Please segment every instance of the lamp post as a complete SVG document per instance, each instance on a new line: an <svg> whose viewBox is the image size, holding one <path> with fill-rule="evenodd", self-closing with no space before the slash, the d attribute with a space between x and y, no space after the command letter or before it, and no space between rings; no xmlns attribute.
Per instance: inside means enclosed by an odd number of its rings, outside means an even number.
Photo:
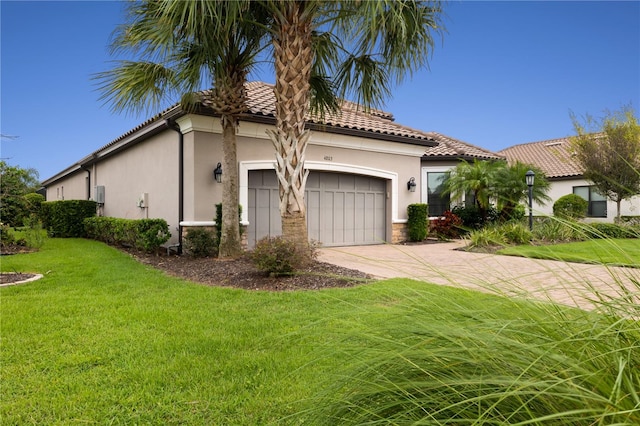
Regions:
<svg viewBox="0 0 640 426"><path fill-rule="evenodd" d="M528 187L529 209L529 228L531 232L533 228L532 203L533 193L532 189L534 184L535 174L532 170L526 171L525 177L526 183Z"/></svg>

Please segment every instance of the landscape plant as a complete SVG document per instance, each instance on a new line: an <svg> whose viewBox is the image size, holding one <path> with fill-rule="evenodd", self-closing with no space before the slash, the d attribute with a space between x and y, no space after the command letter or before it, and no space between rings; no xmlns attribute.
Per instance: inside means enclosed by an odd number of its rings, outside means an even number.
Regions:
<svg viewBox="0 0 640 426"><path fill-rule="evenodd" d="M581 219L586 217L588 208L588 201L576 194L567 194L557 199L553 206L553 214L559 218L568 219Z"/></svg>
<svg viewBox="0 0 640 426"><path fill-rule="evenodd" d="M456 323L431 320L439 312L425 303L435 295L415 292L406 306L403 324L362 314L361 327L343 337L347 341L362 341L365 349L347 352L354 360L335 374L303 416L313 424L369 425L412 424L444 425L459 424L577 425L599 424L634 425L640 422L640 351L640 274L611 271L610 281L604 286L615 294L605 294L589 284L570 288L575 292L585 292L593 305L591 310L575 309L549 302L536 304L534 309L521 299L505 297L498 312L478 301L468 306L464 300L438 300L441 312L453 310L467 313L467 319ZM599 264L602 252L617 260L628 259L628 240L594 240L605 249L594 253L593 242L570 243L565 253L571 253L575 244L590 244L582 252ZM640 267L640 245L634 248L630 266ZM541 252L554 247L517 246L502 251L524 249ZM519 283L513 282L504 291L519 292ZM576 284L560 283L568 289Z"/></svg>
<svg viewBox="0 0 640 426"><path fill-rule="evenodd" d="M600 193L616 203L617 209L617 219L621 214L621 201L640 194L640 124L632 107L625 107L618 111L608 112L599 120L587 114L582 123L573 113L571 117L577 135L570 139L573 159L577 162L583 171L584 178L593 183Z"/></svg>
<svg viewBox="0 0 640 426"><path fill-rule="evenodd" d="M9 164L4 160L0 160L0 217L3 223L15 227L22 226L25 213L25 194L33 193L40 187L38 172L33 168L26 169L19 166L13 166Z"/></svg>
<svg viewBox="0 0 640 426"><path fill-rule="evenodd" d="M127 219L101 216L88 218L83 221L84 233L87 237L113 245L128 247L148 252L153 252L157 250L166 242L170 239L171 235L167 222L163 219Z"/></svg>
<svg viewBox="0 0 640 426"><path fill-rule="evenodd" d="M460 218L449 210L444 212L443 216L430 220L430 230L429 232L435 235L440 239L445 240L459 237L464 230L462 227L463 223Z"/></svg>
<svg viewBox="0 0 640 426"><path fill-rule="evenodd" d="M408 218L407 223L407 227L409 239L411 241L417 242L425 240L428 234L429 221L428 216L428 204L410 204L407 208L407 212Z"/></svg>
<svg viewBox="0 0 640 426"><path fill-rule="evenodd" d="M183 238L184 250L186 254L196 257L210 257L216 255L218 246L216 238L213 231L202 228L189 228Z"/></svg>
<svg viewBox="0 0 640 426"><path fill-rule="evenodd" d="M521 212L519 206L528 198L528 189L525 178L526 173L530 170L535 172L535 180L532 189L532 200L543 205L551 199L547 194L550 185L541 169L531 165L518 162L509 165L506 161L474 159L472 163L463 160L452 169L444 183L445 187L445 192L455 199L471 196L474 201L474 205L480 216L480 220L474 220L470 217L470 225L476 229L491 221L492 202L496 201L499 218L503 221L517 219Z"/></svg>
<svg viewBox="0 0 640 426"><path fill-rule="evenodd" d="M457 216L462 220L462 225L466 231L475 230L496 222L499 217L499 213L492 205L488 206L485 212L482 212L477 205L459 205L452 208L451 212Z"/></svg>
<svg viewBox="0 0 640 426"><path fill-rule="evenodd" d="M74 237L83 237L86 235L83 221L87 218L92 217L96 215L96 202L89 200L61 200L57 201L48 201L41 204L41 217L43 226L51 237L65 238Z"/></svg>
<svg viewBox="0 0 640 426"><path fill-rule="evenodd" d="M250 257L258 269L271 276L289 275L309 264L310 260L316 259L317 253L314 246L310 244L308 253L302 253L300 247L293 242L281 236L277 237L266 237L256 242L254 249L250 252Z"/></svg>

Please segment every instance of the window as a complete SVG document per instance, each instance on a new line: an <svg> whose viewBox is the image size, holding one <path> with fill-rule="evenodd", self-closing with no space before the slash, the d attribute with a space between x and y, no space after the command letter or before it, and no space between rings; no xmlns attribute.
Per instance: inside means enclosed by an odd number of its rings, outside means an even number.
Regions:
<svg viewBox="0 0 640 426"><path fill-rule="evenodd" d="M450 209L450 199L448 194L443 194L444 186L444 182L448 175L448 172L429 172L427 175L427 183L429 214L431 216L442 216L444 212Z"/></svg>
<svg viewBox="0 0 640 426"><path fill-rule="evenodd" d="M588 206L587 217L607 217L607 198L599 193L595 187L596 186L577 186L573 188L573 193L583 198L588 201Z"/></svg>

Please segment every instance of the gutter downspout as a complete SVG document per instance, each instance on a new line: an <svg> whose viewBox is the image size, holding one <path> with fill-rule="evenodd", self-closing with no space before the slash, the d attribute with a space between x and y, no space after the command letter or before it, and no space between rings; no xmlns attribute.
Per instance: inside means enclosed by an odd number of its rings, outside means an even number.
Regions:
<svg viewBox="0 0 640 426"><path fill-rule="evenodd" d="M184 199L183 195L184 189L184 158L184 142L183 135L180 129L180 127L167 118L165 121L168 128L177 132L179 136L178 170L178 217L178 254L182 254L182 226L181 224L184 220Z"/></svg>
<svg viewBox="0 0 640 426"><path fill-rule="evenodd" d="M80 167L87 172L87 189L86 187L87 193L87 200L90 200L91 198L91 170L85 166L84 165Z"/></svg>

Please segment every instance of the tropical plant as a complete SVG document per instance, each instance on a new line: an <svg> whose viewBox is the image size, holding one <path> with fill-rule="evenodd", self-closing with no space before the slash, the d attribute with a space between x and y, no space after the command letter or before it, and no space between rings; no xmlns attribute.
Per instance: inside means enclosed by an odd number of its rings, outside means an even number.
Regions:
<svg viewBox="0 0 640 426"><path fill-rule="evenodd" d="M532 170L536 174L534 184L532 188L532 199L541 204L551 199L546 195L550 186L543 173L538 167L518 162L510 165L503 161L475 160L471 163L464 161L458 164L451 172L445 182L445 192L449 193L452 197L460 199L468 194L472 195L480 216L480 225L487 222L492 199L497 201L497 209L499 210L501 219L508 220L518 216L518 207L522 201L527 200L528 194L528 188L525 178L527 171Z"/></svg>
<svg viewBox="0 0 640 426"><path fill-rule="evenodd" d="M624 108L619 111L607 113L605 117L599 120L587 115L583 125L575 115L571 116L577 136L570 139L572 152L575 159L582 168L584 178L593 182L600 193L604 194L618 205L616 218L620 218L620 206L622 201L640 193L640 124L632 108Z"/></svg>
<svg viewBox="0 0 640 426"><path fill-rule="evenodd" d="M122 61L112 70L97 74L104 100L110 102L115 110L143 110L149 106L157 108L166 97L179 95L184 109L192 109L199 101L212 108L220 117L222 126L224 163L222 232L219 251L219 257L235 257L242 251L236 207L239 203L236 146L236 134L240 114L247 110L246 75L256 64L256 56L265 46L266 31L264 25L254 25L256 21L264 23L269 19L260 13L262 8L248 4L242 11L244 19L235 19L240 4L235 2L198 2L146 1L130 3L128 7L128 22L116 30L112 48L113 52L130 52L139 57L138 61ZM207 87L212 89L194 94L194 92Z"/></svg>
<svg viewBox="0 0 640 426"><path fill-rule="evenodd" d="M483 221L486 221L488 209L490 205L490 200L494 183L494 178L499 168L505 167L505 163L497 161L489 161L474 159L473 164L463 160L453 169L444 183L445 187L445 192L450 194L454 198L460 199L468 193L472 194Z"/></svg>
<svg viewBox="0 0 640 426"><path fill-rule="evenodd" d="M532 187L532 200L539 204L544 204L552 199L546 194L550 190L550 185L541 169L533 165L518 162L497 168L492 178L492 194L496 197L498 210L500 210L500 215L501 219L506 220L513 218L518 206L523 202L528 202L528 189L525 176L529 169L535 173L534 185Z"/></svg>

